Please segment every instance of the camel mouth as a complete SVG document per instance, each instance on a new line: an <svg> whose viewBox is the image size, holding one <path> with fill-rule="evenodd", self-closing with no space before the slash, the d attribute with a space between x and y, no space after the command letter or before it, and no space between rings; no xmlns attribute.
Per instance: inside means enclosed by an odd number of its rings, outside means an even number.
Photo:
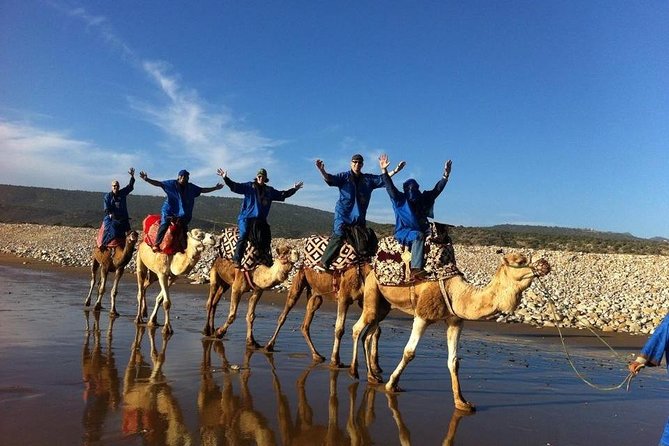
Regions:
<svg viewBox="0 0 669 446"><path fill-rule="evenodd" d="M547 260L543 259L540 259L534 264L531 267L534 273L534 276L539 277L541 277L545 276L551 272L551 267Z"/></svg>

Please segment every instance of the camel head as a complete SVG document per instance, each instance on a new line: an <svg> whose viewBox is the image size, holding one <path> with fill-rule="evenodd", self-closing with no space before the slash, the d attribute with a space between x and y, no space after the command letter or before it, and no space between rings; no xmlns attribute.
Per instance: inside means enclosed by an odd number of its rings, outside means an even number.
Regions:
<svg viewBox="0 0 669 446"><path fill-rule="evenodd" d="M298 251L289 245L283 244L276 248L277 259L280 263L285 264L289 264L287 263L293 264L297 262L299 258L299 254Z"/></svg>
<svg viewBox="0 0 669 446"><path fill-rule="evenodd" d="M199 252L203 251L206 247L213 247L217 245L217 238L213 235L209 233L205 232L200 229L195 228L187 232L188 238L188 244L194 243L197 251Z"/></svg>
<svg viewBox="0 0 669 446"><path fill-rule="evenodd" d="M134 245L138 241L139 235L137 231L133 230L126 232L126 243L131 243Z"/></svg>
<svg viewBox="0 0 669 446"><path fill-rule="evenodd" d="M500 278L503 277L510 281L518 283L519 287L523 290L530 286L532 280L536 277L541 277L547 275L551 270L550 264L543 258L533 263L531 259L520 253L515 252L504 255L501 260L501 263L496 272L496 276Z"/></svg>

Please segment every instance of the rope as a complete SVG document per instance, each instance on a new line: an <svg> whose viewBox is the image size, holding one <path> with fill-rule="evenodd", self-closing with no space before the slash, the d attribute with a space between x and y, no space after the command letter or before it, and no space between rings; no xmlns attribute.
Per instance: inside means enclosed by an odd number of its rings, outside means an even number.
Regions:
<svg viewBox="0 0 669 446"><path fill-rule="evenodd" d="M538 276L536 279L540 285L539 288L546 299L552 311L561 342L569 364L579 378L587 385L598 390L605 391L613 391L625 386L627 391L629 391L632 379L635 377L635 374L630 372L621 383L613 386L601 386L594 383L589 380L581 373L577 369L571 358L571 356L568 350L560 327L559 320L557 316L556 303L548 291L546 286ZM596 333L589 323L585 323L586 328L600 340L621 361L627 364L627 360L618 353L600 336Z"/></svg>

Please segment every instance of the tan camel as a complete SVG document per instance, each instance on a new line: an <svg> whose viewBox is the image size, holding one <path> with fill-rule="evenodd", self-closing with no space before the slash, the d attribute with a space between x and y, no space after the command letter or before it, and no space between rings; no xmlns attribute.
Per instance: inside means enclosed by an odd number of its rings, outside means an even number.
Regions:
<svg viewBox="0 0 669 446"><path fill-rule="evenodd" d="M136 269L138 289L137 300L137 313L135 321L138 325L143 323L143 317L146 313L146 290L149 285L158 279L161 290L156 299L153 311L148 321L149 326L157 325L157 316L158 308L162 304L165 314L163 333L173 333L169 316L171 304L169 296L169 288L179 275L187 275L198 262L204 249L215 246L217 242L214 236L199 229L193 229L187 232L187 246L184 252L170 255L159 252L154 252L150 246L143 242L139 245L136 263Z"/></svg>
<svg viewBox="0 0 669 446"><path fill-rule="evenodd" d="M235 320L239 302L243 294L248 291L253 291L249 299L246 319L247 327L246 346L253 348L261 347L255 340L253 334L253 323L255 319L255 308L264 290L268 289L285 281L294 264L298 259L298 252L287 245L282 245L277 248L277 257L271 267L260 264L252 271L247 273L252 283L250 283L244 271L236 268L231 260L221 257L216 259L210 271L210 287L206 306L207 312L206 324L202 334L209 336L214 335L219 338L225 335L229 327ZM228 317L223 326L215 329L215 316L217 305L223 295L230 287L232 288L230 300L230 307Z"/></svg>
<svg viewBox="0 0 669 446"><path fill-rule="evenodd" d="M473 412L474 406L465 400L461 392L458 374L459 361L457 357L458 342L464 320L489 319L501 313L512 313L521 301L523 291L529 287L535 277L544 276L550 272L550 266L546 260L541 259L532 264L523 254L511 253L502 257L501 263L489 284L482 288L471 285L460 275L441 281L426 281L404 286L385 286L380 284L374 272L366 279L363 312L353 328L353 356L349 374L357 378L357 351L359 335L367 327L363 337L363 348L367 364L368 381L376 383L383 382L378 367L378 352L374 334L379 331L378 323L384 319L392 307L414 316L412 332L400 362L385 386L388 391L401 391L398 384L401 373L415 355L415 349L426 328L433 323L444 319L447 325L448 367L450 372L455 408Z"/></svg>
<svg viewBox="0 0 669 446"><path fill-rule="evenodd" d="M94 311L99 311L102 307L101 301L105 291L108 272L114 272L115 276L111 292L111 301L110 316L117 317L118 313L116 310L116 297L120 280L124 273L124 269L131 259L138 239L138 233L135 231L129 231L126 235L125 245L122 249L118 248L114 249L106 248L102 249L95 247L92 252L92 259L90 288L84 304L86 306L90 305L92 293L96 283L98 268L100 272L99 277L98 297L94 306Z"/></svg>
<svg viewBox="0 0 669 446"><path fill-rule="evenodd" d="M310 335L310 327L315 313L321 305L324 295L337 302L337 314L334 332L334 342L330 362L331 367L347 367L340 362L340 342L344 333L346 316L350 305L354 302L362 303L365 276L372 270L368 262L350 267L335 277L333 271L319 272L311 268L301 267L293 278L292 282L284 308L278 319L275 332L264 348L268 351L273 351L280 330L286 320L288 314L297 302L306 287L309 296L301 331L312 353L313 361L321 362L326 359L317 352Z"/></svg>

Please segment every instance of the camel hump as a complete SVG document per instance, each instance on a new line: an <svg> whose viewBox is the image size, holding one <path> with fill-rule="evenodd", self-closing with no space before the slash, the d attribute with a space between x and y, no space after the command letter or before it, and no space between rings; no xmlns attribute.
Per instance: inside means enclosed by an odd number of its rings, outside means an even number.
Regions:
<svg viewBox="0 0 669 446"><path fill-rule="evenodd" d="M305 266L312 267L318 263L322 257L324 251L331 237L322 235L312 235L306 238L303 250L304 262ZM359 258L352 245L347 242L345 242L340 251L338 256L331 265L332 268L336 270L349 268L348 267L359 262Z"/></svg>
<svg viewBox="0 0 669 446"><path fill-rule="evenodd" d="M408 247L402 246L394 237L390 236L380 239L377 254L374 258L372 264L377 280L383 285L391 286L404 284L409 281L410 255ZM427 273L426 280L436 281L453 277L461 274L456 265L455 254L451 242L443 243L446 239L441 238L437 244L429 236L425 245L425 264L424 268Z"/></svg>

